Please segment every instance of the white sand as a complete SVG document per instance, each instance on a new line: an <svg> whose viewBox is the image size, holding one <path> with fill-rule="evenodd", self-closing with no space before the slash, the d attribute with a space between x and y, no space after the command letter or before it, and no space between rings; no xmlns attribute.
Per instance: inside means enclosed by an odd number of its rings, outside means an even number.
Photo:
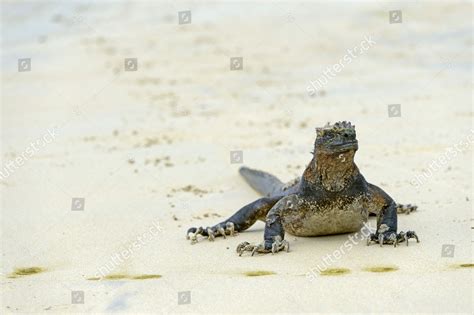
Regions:
<svg viewBox="0 0 474 315"><path fill-rule="evenodd" d="M472 128L472 6L453 2L336 4L328 2L260 4L249 2L231 5L139 2L93 5L41 3L2 4L2 166L20 156L35 141L57 126L57 135L0 182L2 193L2 312L216 312L220 313L305 312L449 312L472 313L472 268L455 268L457 264L472 263L472 142L438 169L420 186L409 183L457 142L468 139ZM399 230L415 229L422 242L398 247L367 246L361 241L329 267L350 269L350 273L338 276L319 276L312 283L304 275L347 241L350 235L310 238L286 237L291 243L291 253L239 258L234 249L241 241L260 242L264 233L262 222L236 237L191 245L184 238L188 226L212 225L258 197L236 173L240 165L229 163L229 150L244 150L244 165L269 170L287 181L300 174L309 160L316 127L335 120L351 120L357 127L360 149L355 159L367 180L384 188L399 202L419 204L418 212L399 218ZM351 62L325 85L326 96L308 97L305 87L369 35L377 43ZM146 280L86 280L114 263L111 274L160 274L163 278ZM8 279L16 267L46 267L45 273ZM147 238L120 262L112 263L111 255L119 254L145 233ZM177 11L192 10L192 24L178 26ZM229 57L243 56L244 71L229 71ZM388 10L403 10L402 24L388 24ZM123 72L124 58L138 58L137 72ZM31 58L31 72L17 72L17 58ZM85 198L85 211L70 211L72 197ZM387 104L402 104L400 118L388 118ZM85 304L71 304L71 291L84 291ZM399 270L383 273L366 272L365 267L392 266ZM180 291L191 291L191 304L177 305ZM275 275L247 278L245 271L272 271ZM454 245L454 257L441 257L442 245ZM201 195L179 190L189 184L206 191ZM159 224L161 231L148 232L154 222Z"/></svg>

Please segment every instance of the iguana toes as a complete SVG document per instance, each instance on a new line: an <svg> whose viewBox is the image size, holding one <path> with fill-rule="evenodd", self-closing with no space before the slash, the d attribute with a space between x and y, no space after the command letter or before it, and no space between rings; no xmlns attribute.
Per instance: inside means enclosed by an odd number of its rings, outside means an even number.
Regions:
<svg viewBox="0 0 474 315"><path fill-rule="evenodd" d="M407 213L416 210L416 206L396 204L381 188L367 182L354 162L354 155L358 148L358 143L354 126L344 121L316 129L317 135L312 159L301 177L285 185L274 176L264 172L242 167L240 173L252 187L265 196L243 207L228 219L214 226L206 228L189 228L186 237L196 243L198 235L207 236L210 241L219 235L224 237L247 229L258 220L266 222L263 243L256 245L245 242L238 245L237 251L240 255L245 251L262 253L275 252L289 248L289 244L284 238L285 232L298 236L315 236L354 232L359 231L370 214L377 214L377 230L369 236L367 243L391 244L396 245L411 238L419 239L414 231L397 233L397 211Z"/></svg>

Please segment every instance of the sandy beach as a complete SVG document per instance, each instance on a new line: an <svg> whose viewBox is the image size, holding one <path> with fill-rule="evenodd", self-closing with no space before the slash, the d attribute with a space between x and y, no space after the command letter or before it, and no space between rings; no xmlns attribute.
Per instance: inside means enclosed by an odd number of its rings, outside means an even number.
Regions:
<svg viewBox="0 0 474 315"><path fill-rule="evenodd" d="M2 1L1 158L1 313L368 313L473 313L473 200L472 3L455 1L343 2L330 1L296 2L206 2L124 1L102 2ZM397 202L418 204L418 211L398 217L399 230L416 230L422 242L411 241L409 246L367 246L360 233L307 238L286 235L292 250L275 254L239 257L234 248L243 241L255 243L263 241L263 222L236 236L210 242L202 237L194 246L185 237L189 226L211 226L260 196L239 176L238 169L243 165L271 172L286 182L300 175L311 158L316 128L342 119L355 123L359 147L355 161L366 179L387 191ZM375 218L370 218L367 226L375 228Z"/></svg>

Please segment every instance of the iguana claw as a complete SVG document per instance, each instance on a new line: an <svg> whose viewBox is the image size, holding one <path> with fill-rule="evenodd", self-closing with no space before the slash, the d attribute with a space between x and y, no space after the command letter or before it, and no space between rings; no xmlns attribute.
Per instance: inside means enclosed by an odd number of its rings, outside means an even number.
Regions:
<svg viewBox="0 0 474 315"><path fill-rule="evenodd" d="M222 235L225 240L226 238L226 232L223 227L219 225L217 228L217 232L218 231L220 235Z"/></svg>
<svg viewBox="0 0 474 315"><path fill-rule="evenodd" d="M367 246L369 246L372 242L380 244L381 247L384 244L393 244L395 248L399 243L406 241L406 244L408 247L409 239L414 238L416 239L417 243L419 243L419 239L415 231L409 231L405 232L401 231L401 232L397 234L394 232L375 233L371 233L367 239Z"/></svg>
<svg viewBox="0 0 474 315"><path fill-rule="evenodd" d="M231 222L226 222L224 229L223 223L217 225L212 227L208 227L205 229L202 227L197 228L193 227L187 230L186 240L191 240L191 244L194 244L198 242L198 236L207 236L209 241L214 241L216 236L222 236L226 239L226 235L234 236L238 234L235 230L235 225Z"/></svg>
<svg viewBox="0 0 474 315"><path fill-rule="evenodd" d="M264 242L254 245L247 242L243 242L238 245L236 250L240 257L243 252L247 251L251 252L251 256L253 256L257 253L265 254L266 253L270 253L274 254L281 250L285 250L289 253L289 242L285 240L282 240L280 236L276 236L270 248L266 247Z"/></svg>
<svg viewBox="0 0 474 315"><path fill-rule="evenodd" d="M214 231L210 228L207 228L208 240L210 241L214 241L215 239Z"/></svg>
<svg viewBox="0 0 474 315"><path fill-rule="evenodd" d="M406 233L402 231L397 235L397 239L394 244L395 248L399 242L400 243L404 241L406 241L406 244L408 247L409 243L409 239L411 238L415 238L417 243L419 243L420 242L416 232L412 231L407 231Z"/></svg>
<svg viewBox="0 0 474 315"><path fill-rule="evenodd" d="M198 228L190 228L187 232L186 238L187 240L191 240L191 244L194 244L198 242L198 238L197 237L198 235L202 235L203 229L204 228L200 227Z"/></svg>
<svg viewBox="0 0 474 315"><path fill-rule="evenodd" d="M397 213L403 214L407 214L407 215L417 210L418 206L410 204L401 204L397 203L396 206Z"/></svg>
<svg viewBox="0 0 474 315"><path fill-rule="evenodd" d="M238 235L238 232L235 231L235 227L234 223L230 222L227 222L226 225L226 232L228 232L230 236L234 236Z"/></svg>
<svg viewBox="0 0 474 315"><path fill-rule="evenodd" d="M274 254L283 249L287 252L289 252L290 246L288 241L280 239L282 238L278 236L274 238L276 239L272 245L272 254Z"/></svg>

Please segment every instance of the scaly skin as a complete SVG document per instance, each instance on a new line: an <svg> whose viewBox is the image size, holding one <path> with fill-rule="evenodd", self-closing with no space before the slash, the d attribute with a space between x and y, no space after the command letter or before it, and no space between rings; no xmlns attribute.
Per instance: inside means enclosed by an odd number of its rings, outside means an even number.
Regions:
<svg viewBox="0 0 474 315"><path fill-rule="evenodd" d="M397 212L410 214L417 206L396 204L391 197L380 188L367 182L354 162L354 158L358 145L354 126L344 121L316 129L317 135L314 146L313 157L301 177L285 185L274 176L264 172L242 167L240 172L251 186L265 196L243 207L227 220L208 228L190 228L186 236L196 244L199 235L206 236L212 241L217 236L225 236L246 230L258 220L266 222L263 242L257 246L244 241L236 248L239 255L248 250L253 254L258 253L275 253L284 249L289 250L289 244L284 238L286 232L296 236L316 236L355 232L359 231L370 215L377 215L377 231L369 236L367 243L391 244L396 245L411 238L419 239L414 231L397 233Z"/></svg>

